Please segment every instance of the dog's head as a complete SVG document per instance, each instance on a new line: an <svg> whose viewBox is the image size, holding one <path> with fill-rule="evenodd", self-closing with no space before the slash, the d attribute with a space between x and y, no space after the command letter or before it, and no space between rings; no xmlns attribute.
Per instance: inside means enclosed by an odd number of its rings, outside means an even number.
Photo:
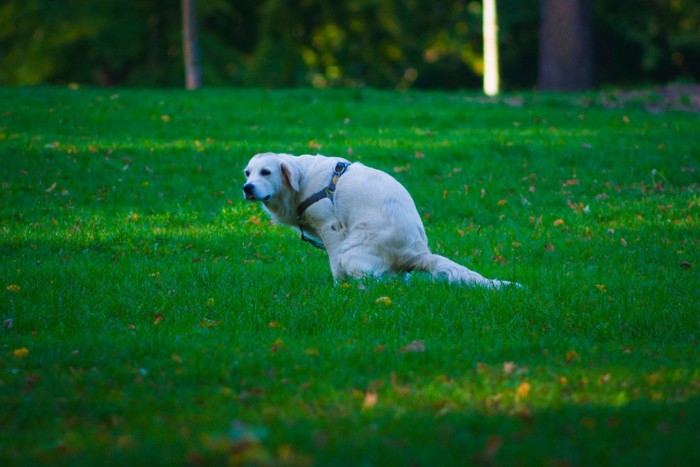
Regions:
<svg viewBox="0 0 700 467"><path fill-rule="evenodd" d="M291 189L295 191L299 191L300 178L300 173L294 163L294 157L284 154L265 153L255 155L249 162L244 171L246 179L243 189L245 199L252 201L267 201L273 198L284 190Z"/></svg>

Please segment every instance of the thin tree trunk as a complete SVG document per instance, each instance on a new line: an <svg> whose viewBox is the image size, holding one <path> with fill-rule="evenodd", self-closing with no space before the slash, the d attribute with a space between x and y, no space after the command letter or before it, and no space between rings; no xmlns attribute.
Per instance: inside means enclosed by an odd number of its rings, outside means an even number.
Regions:
<svg viewBox="0 0 700 467"><path fill-rule="evenodd" d="M202 77L200 61L199 44L196 14L196 0L182 0L182 14L183 50L183 54L185 70L185 76L186 88L190 90L197 89L202 86Z"/></svg>
<svg viewBox="0 0 700 467"><path fill-rule="evenodd" d="M589 88L592 84L591 6L590 0L541 0L540 50L538 76L538 86L540 90L583 90Z"/></svg>
<svg viewBox="0 0 700 467"><path fill-rule="evenodd" d="M484 75L483 88L486 95L492 96L499 93L500 83L498 48L498 26L496 0L484 0L483 7L483 41Z"/></svg>

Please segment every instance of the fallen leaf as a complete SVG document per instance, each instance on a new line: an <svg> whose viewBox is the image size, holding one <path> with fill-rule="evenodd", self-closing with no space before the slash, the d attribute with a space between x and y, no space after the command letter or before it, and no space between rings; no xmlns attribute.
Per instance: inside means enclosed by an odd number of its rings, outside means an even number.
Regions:
<svg viewBox="0 0 700 467"><path fill-rule="evenodd" d="M13 356L16 358L23 358L27 357L29 353L29 349L27 347L24 347L16 349L13 352Z"/></svg>
<svg viewBox="0 0 700 467"><path fill-rule="evenodd" d="M510 374L514 372L516 370L517 366L514 362L504 362L503 365L503 372L506 374Z"/></svg>
<svg viewBox="0 0 700 467"><path fill-rule="evenodd" d="M506 204L507 204L508 201L506 199L502 199L500 200L499 200L497 204L500 206L502 206Z"/></svg>
<svg viewBox="0 0 700 467"><path fill-rule="evenodd" d="M362 406L363 410L370 409L377 405L378 400L378 396L376 392L372 391L368 391L365 395Z"/></svg>
<svg viewBox="0 0 700 467"><path fill-rule="evenodd" d="M553 226L556 227L563 225L565 222L564 220L560 218L561 219L557 219L553 222Z"/></svg>
<svg viewBox="0 0 700 467"><path fill-rule="evenodd" d="M391 298L386 296L381 296L383 297L380 297L376 300L375 301L376 304L383 304L387 306L391 306L393 302L392 302Z"/></svg>
<svg viewBox="0 0 700 467"><path fill-rule="evenodd" d="M399 349L399 351L404 353L409 352L424 352L426 349L425 345L423 341L422 341L415 340L410 343Z"/></svg>
<svg viewBox="0 0 700 467"><path fill-rule="evenodd" d="M569 363L573 361L573 360L577 360L581 358L580 357L578 353L572 350L568 350L566 354L566 362Z"/></svg>
<svg viewBox="0 0 700 467"><path fill-rule="evenodd" d="M211 320L206 318L200 323L200 327L205 328L215 328L220 325L223 321L219 321Z"/></svg>
<svg viewBox="0 0 700 467"><path fill-rule="evenodd" d="M500 450L503 444L504 440L501 436L494 435L490 437L487 441L483 451L479 456L480 460L484 463L491 463Z"/></svg>
<svg viewBox="0 0 700 467"><path fill-rule="evenodd" d="M271 350L273 352L284 351L288 348L287 347L281 338L277 338L273 343Z"/></svg>
<svg viewBox="0 0 700 467"><path fill-rule="evenodd" d="M12 292L17 293L21 290L21 288L20 286L15 284L11 284L6 287L7 290Z"/></svg>
<svg viewBox="0 0 700 467"><path fill-rule="evenodd" d="M686 261L682 261L680 265L682 269L690 269L693 267L691 263Z"/></svg>
<svg viewBox="0 0 700 467"><path fill-rule="evenodd" d="M52 191L56 188L57 184L55 181L51 186L46 189L45 190L46 193L48 193Z"/></svg>
<svg viewBox="0 0 700 467"><path fill-rule="evenodd" d="M157 325L161 322L164 317L165 316L161 313L157 313L159 314L156 314L153 321L153 325Z"/></svg>
<svg viewBox="0 0 700 467"><path fill-rule="evenodd" d="M597 284L595 287L601 292L606 292L607 288L606 286L601 284Z"/></svg>
<svg viewBox="0 0 700 467"><path fill-rule="evenodd" d="M530 393L531 389L531 385L527 382L522 382L519 386L516 391L516 399L520 400L528 397Z"/></svg>
<svg viewBox="0 0 700 467"><path fill-rule="evenodd" d="M312 356L317 356L319 355L319 351L316 349L311 348L309 349L304 350L304 354Z"/></svg>
<svg viewBox="0 0 700 467"><path fill-rule="evenodd" d="M274 321L270 322L269 321L268 327L273 328L284 328L284 327L281 323Z"/></svg>

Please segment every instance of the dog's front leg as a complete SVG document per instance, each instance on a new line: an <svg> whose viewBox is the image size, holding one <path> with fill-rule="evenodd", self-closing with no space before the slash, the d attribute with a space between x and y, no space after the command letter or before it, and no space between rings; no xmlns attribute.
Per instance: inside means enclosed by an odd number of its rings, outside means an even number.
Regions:
<svg viewBox="0 0 700 467"><path fill-rule="evenodd" d="M322 227L319 234L328 254L331 270L336 284L343 280L346 276L347 272L343 267L340 261L341 255L343 251L343 241L345 237L346 230L336 218Z"/></svg>

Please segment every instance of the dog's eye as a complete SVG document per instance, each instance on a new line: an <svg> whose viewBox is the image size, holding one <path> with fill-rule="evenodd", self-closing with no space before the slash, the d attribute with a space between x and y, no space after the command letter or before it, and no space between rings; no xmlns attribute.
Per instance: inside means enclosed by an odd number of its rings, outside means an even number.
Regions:
<svg viewBox="0 0 700 467"><path fill-rule="evenodd" d="M247 170L245 172L244 171L245 177L249 177L250 176L250 172L251 171Z"/></svg>
<svg viewBox="0 0 700 467"><path fill-rule="evenodd" d="M267 176L271 175L271 171L267 169L262 169L260 173L263 176Z"/></svg>

